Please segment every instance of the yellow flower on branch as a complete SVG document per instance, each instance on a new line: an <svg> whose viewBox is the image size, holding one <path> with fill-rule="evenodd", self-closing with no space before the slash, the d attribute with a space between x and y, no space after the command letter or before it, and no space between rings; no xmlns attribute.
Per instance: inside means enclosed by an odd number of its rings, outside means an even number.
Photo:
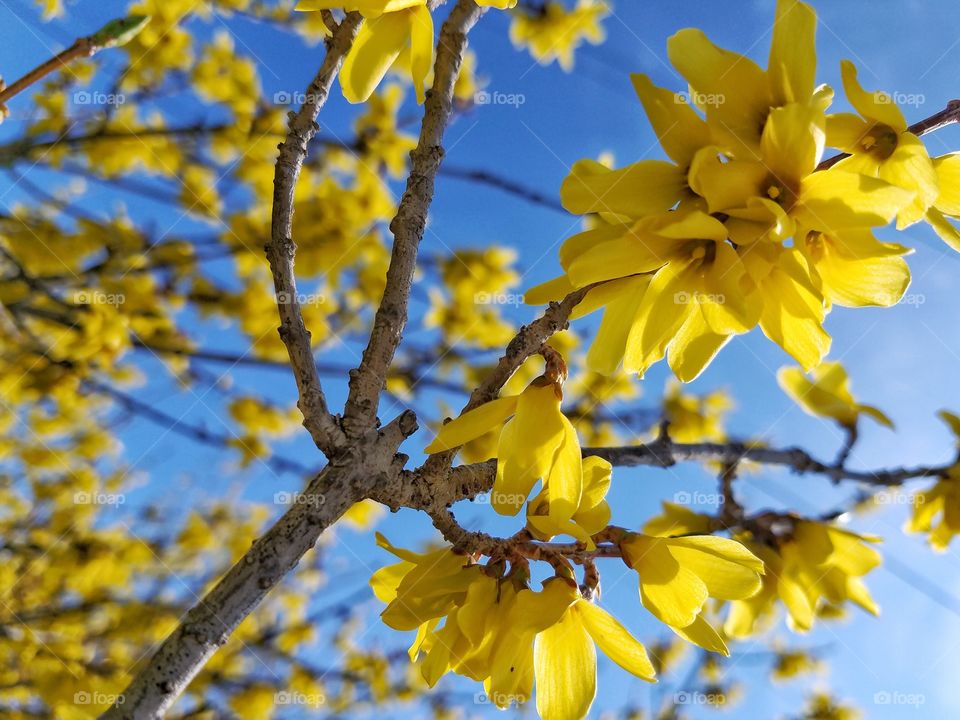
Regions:
<svg viewBox="0 0 960 720"><path fill-rule="evenodd" d="M560 619L537 635L534 654L537 711L543 720L576 720L587 717L596 693L597 659L596 651L597 647L622 668L648 682L655 682L655 671L644 646L615 618L599 606L583 598L571 583L568 587L570 603ZM565 580L559 578L548 581L548 584L566 584Z"/></svg>
<svg viewBox="0 0 960 720"><path fill-rule="evenodd" d="M837 164L837 168L876 177L913 192L913 200L897 214L897 228L902 229L921 220L939 195L937 176L926 148L919 137L910 132L902 112L892 97L883 91L866 92L859 83L855 66L848 59L841 63L842 78L848 99L859 115L846 112L827 116L828 143L852 155Z"/></svg>
<svg viewBox="0 0 960 720"><path fill-rule="evenodd" d="M500 514L517 515L536 482L542 478L550 522L564 524L571 519L580 507L583 484L583 475L580 444L574 427L561 411L562 383L566 376L566 366L558 368L548 363L548 373L536 379L519 395L499 398L479 406L444 425L425 451L430 454L451 450L485 434L510 417L500 433L497 451L497 473L491 496L491 505Z"/></svg>
<svg viewBox="0 0 960 720"><path fill-rule="evenodd" d="M747 547L763 560L767 570L760 591L751 597L732 601L724 627L725 634L733 638L746 638L758 631L763 621L771 617L777 600L782 602L787 611L790 626L801 633L810 630L818 613L825 607L839 607L849 600L875 616L880 611L861 578L881 563L881 555L866 543L879 542L879 538L860 535L829 524L795 519L792 534L777 547L747 541Z"/></svg>
<svg viewBox="0 0 960 720"><path fill-rule="evenodd" d="M527 508L527 528L535 538L549 540L558 535L571 535L592 551L596 546L591 536L606 529L611 517L611 509L605 499L610 487L612 468L610 463L598 457L587 457L582 460L583 482L583 490L578 508L570 519L562 522L549 515L549 495L545 488L529 502Z"/></svg>
<svg viewBox="0 0 960 720"><path fill-rule="evenodd" d="M314 11L340 9L359 12L365 19L344 62L340 72L340 81L344 96L351 103L364 102L369 98L403 50L409 48L411 74L418 101L423 102L425 94L424 81L433 63L434 49L434 31L433 22L426 0L346 0L300 0L295 9L299 11Z"/></svg>
<svg viewBox="0 0 960 720"><path fill-rule="evenodd" d="M936 551L946 551L955 536L960 533L960 461L948 468L945 475L925 491L915 493L912 499L913 512L905 528L910 533L927 533L930 544ZM949 426L957 440L957 448L960 449L960 417L945 410L938 414Z"/></svg>
<svg viewBox="0 0 960 720"><path fill-rule="evenodd" d="M624 562L638 572L642 605L681 637L708 650L729 654L724 640L703 616L704 607L710 597L726 600L742 600L755 595L761 588L761 577L765 571L763 562L738 541L712 536L699 536L676 538L657 537L631 533L620 545Z"/></svg>
<svg viewBox="0 0 960 720"><path fill-rule="evenodd" d="M933 159L934 168L937 175L938 187L938 196L927 211L925 219L939 236L945 242L953 249L960 252L960 232L948 219L960 219L960 153L951 153Z"/></svg>
<svg viewBox="0 0 960 720"><path fill-rule="evenodd" d="M780 368L777 377L781 388L807 413L814 416L831 418L845 427L855 427L861 414L865 414L884 426L892 428L894 424L882 411L875 407L857 402L851 392L849 378L843 366L837 361L824 363L812 372L812 379L808 379L799 368Z"/></svg>

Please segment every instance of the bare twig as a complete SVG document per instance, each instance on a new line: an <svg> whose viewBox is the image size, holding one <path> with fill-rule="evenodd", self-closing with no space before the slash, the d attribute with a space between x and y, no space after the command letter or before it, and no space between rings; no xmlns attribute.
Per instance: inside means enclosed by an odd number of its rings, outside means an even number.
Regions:
<svg viewBox="0 0 960 720"><path fill-rule="evenodd" d="M359 366L351 375L349 397L345 408L343 425L349 435L358 436L368 431L375 422L380 395L384 388L388 369L399 346L407 320L410 291L416 266L418 249L424 234L428 211L433 198L436 176L444 155L442 141L445 129L452 114L454 86L459 73L467 34L485 11L472 0L459 0L442 27L438 44L434 84L427 96L418 144L411 154L411 170L405 191L390 227L394 237L392 252L384 293L374 319L372 331Z"/></svg>
<svg viewBox="0 0 960 720"><path fill-rule="evenodd" d="M299 112L291 113L287 138L280 146L275 172L271 239L265 248L272 271L281 322L280 335L287 349L299 392L298 406L304 418L303 423L319 448L331 457L343 446L345 438L337 420L329 411L314 362L310 332L305 326L300 309L294 272L295 245L292 238L295 187L307 152L308 145L318 129L316 118L327 98L332 84L347 51L351 46L363 18L357 13L350 13L344 19L330 41L327 53L319 71L307 90L305 101Z"/></svg>
<svg viewBox="0 0 960 720"><path fill-rule="evenodd" d="M10 99L51 73L65 67L76 59L92 56L101 50L123 44L128 41L149 22L149 16L132 15L128 17L112 21L92 35L77 39L70 47L33 69L5 89L0 81L0 109Z"/></svg>

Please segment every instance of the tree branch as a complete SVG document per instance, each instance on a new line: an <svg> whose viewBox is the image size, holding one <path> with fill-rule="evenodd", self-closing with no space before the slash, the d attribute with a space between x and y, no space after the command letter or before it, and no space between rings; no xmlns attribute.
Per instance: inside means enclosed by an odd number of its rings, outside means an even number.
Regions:
<svg viewBox="0 0 960 720"><path fill-rule="evenodd" d="M394 239L384 293L374 319L373 327L359 367L351 373L349 396L345 409L343 425L347 433L356 437L368 431L375 424L380 394L384 388L388 369L399 346L408 316L409 297L417 260L418 249L425 230L428 211L434 195L436 176L444 155L442 144L444 132L453 111L454 86L459 72L467 34L484 12L473 0L459 0L444 23L439 38L433 85L427 96L418 144L411 154L411 171L397 213L390 226Z"/></svg>
<svg viewBox="0 0 960 720"><path fill-rule="evenodd" d="M307 89L305 101L299 112L290 114L288 138L280 145L275 171L271 239L265 246L273 277L281 323L279 333L287 349L299 392L298 406L304 418L303 423L317 445L328 457L332 457L344 444L345 438L337 419L329 412L313 357L310 332L305 326L300 309L294 270L295 245L292 238L295 189L310 141L317 132L316 117L327 99L332 84L344 57L352 44L362 20L358 13L348 13L332 37L325 58L315 78Z"/></svg>

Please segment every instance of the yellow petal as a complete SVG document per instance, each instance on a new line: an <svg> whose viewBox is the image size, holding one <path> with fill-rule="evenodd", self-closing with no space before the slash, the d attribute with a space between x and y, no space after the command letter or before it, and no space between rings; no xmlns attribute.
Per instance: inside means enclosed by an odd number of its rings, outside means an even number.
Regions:
<svg viewBox="0 0 960 720"><path fill-rule="evenodd" d="M729 656L729 651L723 639L712 626L704 619L702 615L698 615L694 621L685 627L670 626L672 630L681 637L707 650Z"/></svg>
<svg viewBox="0 0 960 720"><path fill-rule="evenodd" d="M823 113L807 105L791 104L771 111L763 131L761 143L764 161L779 183L798 184L803 178L814 171L823 153L825 138L825 122Z"/></svg>
<svg viewBox="0 0 960 720"><path fill-rule="evenodd" d="M881 91L868 92L863 89L858 80L856 67L849 60L842 60L841 65L841 73L846 94L851 104L865 118L882 123L890 127L898 133L904 132L907 128L907 123L900 109L889 95Z"/></svg>
<svg viewBox="0 0 960 720"><path fill-rule="evenodd" d="M582 720L588 714L596 692L596 653L594 643L578 616L569 610L558 623L540 633L535 640L534 661L536 680L536 704L538 713L543 720Z"/></svg>
<svg viewBox="0 0 960 720"><path fill-rule="evenodd" d="M668 89L655 86L647 76L642 74L632 74L631 79L651 124L668 156L681 166L688 166L696 152L710 142L710 134L708 126L688 103L681 101L677 94Z"/></svg>
<svg viewBox="0 0 960 720"><path fill-rule="evenodd" d="M656 673L645 648L616 618L602 608L588 601L579 601L572 606L571 611L579 615L582 623L598 647L612 660L625 670L642 679L655 683Z"/></svg>
<svg viewBox="0 0 960 720"><path fill-rule="evenodd" d="M410 11L399 11L385 14L364 22L359 31L353 45L344 62L340 74L341 84L345 98L351 103L365 102L376 88L410 38L412 28Z"/></svg>
<svg viewBox="0 0 960 720"><path fill-rule="evenodd" d="M516 411L519 396L511 396L493 400L477 407L442 426L436 437L425 449L426 453L431 454L453 449L481 436L503 422Z"/></svg>
<svg viewBox="0 0 960 720"><path fill-rule="evenodd" d="M626 343L642 300L650 281L650 277L643 276L632 278L625 278L620 295L608 303L599 327L587 355L587 365L589 369L602 374L609 375L615 373L624 356Z"/></svg>
<svg viewBox="0 0 960 720"><path fill-rule="evenodd" d="M732 335L724 335L713 333L702 312L694 312L686 320L667 348L669 365L678 379L684 382L691 382L703 372L724 345L731 339Z"/></svg>
<svg viewBox="0 0 960 720"><path fill-rule="evenodd" d="M655 362L663 357L667 345L677 333L686 319L696 308L696 304L689 301L689 289L693 274L688 265L678 262L672 262L659 270L650 283L644 295L627 340L623 364L626 372L637 372L642 375Z"/></svg>
<svg viewBox="0 0 960 720"><path fill-rule="evenodd" d="M558 277L540 284L529 289L524 293L524 303L530 305L537 305L546 304L552 301L562 300L567 295L575 290L575 289L565 274Z"/></svg>
<svg viewBox="0 0 960 720"><path fill-rule="evenodd" d="M837 148L846 153L857 153L863 151L862 142L871 129L871 124L858 115L851 113L839 113L826 116L826 145Z"/></svg>
<svg viewBox="0 0 960 720"><path fill-rule="evenodd" d="M814 90L816 66L815 34L816 26L816 14L810 6L796 0L779 0L773 27L773 36L768 65L774 103L784 105L788 103L806 103L811 99Z"/></svg>
<svg viewBox="0 0 960 720"><path fill-rule="evenodd" d="M912 201L897 214L897 229L901 230L923 219L925 212L938 199L939 189L937 174L924 143L913 133L901 133L898 138L896 150L879 166L879 177L887 182L915 193Z"/></svg>
<svg viewBox="0 0 960 720"><path fill-rule="evenodd" d="M554 458L551 470L546 479L546 484L549 500L549 515L554 522L562 523L572 518L580 504L583 483L581 450L576 431L568 419L562 416L563 436Z"/></svg>
<svg viewBox="0 0 960 720"><path fill-rule="evenodd" d="M425 96L424 80L432 69L434 53L434 29L432 17L429 9L424 5L417 5L410 10L410 69L418 103L423 103Z"/></svg>
<svg viewBox="0 0 960 720"><path fill-rule="evenodd" d="M561 202L568 211L576 214L595 213L599 212L638 217L666 211L678 202L686 183L685 174L682 169L668 162L652 160L641 161L617 170L612 170L596 161L585 159L574 164L571 174L565 179L561 187Z"/></svg>
<svg viewBox="0 0 960 720"><path fill-rule="evenodd" d="M881 180L834 167L826 171L819 171L808 176L802 182L799 202L792 213L800 224L814 229L836 234L846 228L869 227L884 225L890 222L898 212L912 201L914 193Z"/></svg>
<svg viewBox="0 0 960 720"><path fill-rule="evenodd" d="M934 159L933 162L939 185L939 194L935 204L938 210L947 215L960 216L960 153L951 153Z"/></svg>

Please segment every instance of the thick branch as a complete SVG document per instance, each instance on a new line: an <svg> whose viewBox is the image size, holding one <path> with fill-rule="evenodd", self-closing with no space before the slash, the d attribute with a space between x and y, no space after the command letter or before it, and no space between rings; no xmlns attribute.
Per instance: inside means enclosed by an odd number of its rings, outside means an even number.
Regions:
<svg viewBox="0 0 960 720"><path fill-rule="evenodd" d="M352 44L362 20L358 13L349 13L331 38L325 58L315 78L307 89L305 101L299 112L290 114L289 131L286 140L280 146L275 172L271 238L264 248L272 271L281 323L279 333L287 349L299 392L298 406L304 418L303 423L320 449L330 457L344 444L344 437L336 418L329 412L313 357L310 332L305 326L300 309L294 270L295 245L292 238L295 187L306 155L309 142L317 132L316 117L327 99L332 84L344 57Z"/></svg>
<svg viewBox="0 0 960 720"><path fill-rule="evenodd" d="M349 435L358 436L368 431L376 419L379 397L384 388L388 369L399 346L408 316L409 297L416 265L419 245L424 235L428 211L434 195L436 176L444 155L442 144L444 132L452 114L454 85L458 76L467 34L484 11L472 0L459 0L442 27L438 44L434 84L427 96L418 144L411 154L411 171L397 213L390 226L394 239L384 293L374 319L372 331L359 367L351 374L349 395L344 414L344 426Z"/></svg>
<svg viewBox="0 0 960 720"><path fill-rule="evenodd" d="M179 626L161 645L120 697L122 701L100 716L106 720L138 720L161 717L173 704L208 660L227 640L240 623L316 542L323 531L332 524L355 502L364 497L371 483L371 475L362 463L352 462L328 467L317 476L282 517L180 622Z"/></svg>

